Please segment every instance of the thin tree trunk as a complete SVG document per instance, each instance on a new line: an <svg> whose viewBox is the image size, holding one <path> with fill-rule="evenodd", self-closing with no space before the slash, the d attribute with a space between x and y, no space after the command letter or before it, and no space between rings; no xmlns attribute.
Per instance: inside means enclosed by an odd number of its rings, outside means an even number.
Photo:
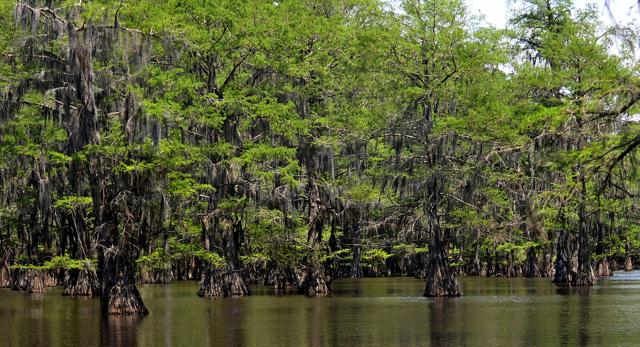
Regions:
<svg viewBox="0 0 640 347"><path fill-rule="evenodd" d="M357 217L353 224L352 230L354 234L353 241L354 245L353 246L353 259L351 273L351 278L362 278L363 276L361 265L361 253L359 221L358 222Z"/></svg>
<svg viewBox="0 0 640 347"><path fill-rule="evenodd" d="M575 286L593 286L595 278L591 262L591 249L589 244L588 229L586 218L585 202L586 194L586 185L584 177L582 177L582 194L579 206L579 221L578 250L578 270L575 278L572 284Z"/></svg>

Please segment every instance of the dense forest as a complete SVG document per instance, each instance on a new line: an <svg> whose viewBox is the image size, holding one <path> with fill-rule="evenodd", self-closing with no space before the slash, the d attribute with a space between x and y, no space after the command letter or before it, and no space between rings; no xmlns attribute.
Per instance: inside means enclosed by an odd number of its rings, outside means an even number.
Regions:
<svg viewBox="0 0 640 347"><path fill-rule="evenodd" d="M148 313L136 285L200 279L199 297L249 296L249 282L310 296L329 295L331 280L344 277L413 276L426 279L425 297L463 295L456 276L506 276L545 277L561 286L593 286L595 278L640 264L640 226L638 154L640 143L640 79L635 28L602 23L595 7L577 10L570 0L516 0L506 29L492 28L471 14L462 0L406 0L398 3L379 0L175 0L159 1L91 0L7 0L0 3L0 286L41 294L48 286L64 285L64 296L99 296L103 313L136 315Z"/></svg>

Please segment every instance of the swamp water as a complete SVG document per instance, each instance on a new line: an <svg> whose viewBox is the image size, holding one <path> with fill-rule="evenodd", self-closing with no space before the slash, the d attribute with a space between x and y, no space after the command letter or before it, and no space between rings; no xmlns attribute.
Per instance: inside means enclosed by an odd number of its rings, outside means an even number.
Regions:
<svg viewBox="0 0 640 347"><path fill-rule="evenodd" d="M0 346L306 346L408 346L417 345L450 346L613 345L640 346L640 272L617 273L612 277L598 280L594 288L561 288L551 284L549 279L497 278L460 278L465 297L451 299L429 299L421 297L425 281L406 278L384 278L353 280L343 279L332 282L333 295L328 298L311 298L295 295L278 296L269 288L251 285L252 296L239 299L203 299L195 295L200 285L194 282L179 282L169 285L146 285L138 287L151 314L142 319L100 317L98 299L72 299L61 296L62 288L49 288L45 295L37 295L0 289Z"/></svg>

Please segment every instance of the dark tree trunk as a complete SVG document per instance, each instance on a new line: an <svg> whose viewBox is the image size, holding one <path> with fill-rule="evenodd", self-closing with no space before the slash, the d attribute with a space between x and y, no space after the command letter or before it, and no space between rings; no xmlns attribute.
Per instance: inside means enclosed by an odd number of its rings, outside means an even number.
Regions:
<svg viewBox="0 0 640 347"><path fill-rule="evenodd" d="M12 270L12 280L11 289L15 291L26 291L30 293L45 293L45 270L41 269L33 268L21 268Z"/></svg>
<svg viewBox="0 0 640 347"><path fill-rule="evenodd" d="M229 296L238 297L249 295L249 291L245 284L240 272L239 252L240 246L241 224L238 222L232 224L228 219L223 224L216 220L215 225L213 230L220 231L218 241L222 246L227 264L225 268L219 268L211 265L205 272L198 295L202 297L225 297Z"/></svg>
<svg viewBox="0 0 640 347"><path fill-rule="evenodd" d="M302 276L301 280L298 286L298 291L302 294L312 297L330 295L330 290L325 278L325 272L323 267L314 256L311 256L315 258L308 261L308 265Z"/></svg>
<svg viewBox="0 0 640 347"><path fill-rule="evenodd" d="M316 182L315 177L318 171L317 158L311 158L308 163L309 166L307 171L310 176L308 183L308 198L309 214L308 219L309 223L307 235L307 240L311 249L311 254L307 257L306 268L301 275L298 287L299 292L308 296L324 296L330 294L330 290L325 278L325 272L324 267L320 264L317 254L320 250L320 246L322 241L322 231L323 227L321 211L322 211L322 205L319 188Z"/></svg>
<svg viewBox="0 0 640 347"><path fill-rule="evenodd" d="M584 177L582 179L582 197L579 206L579 221L578 250L578 270L576 275L572 284L575 286L593 286L595 278L591 262L591 249L589 244L588 225L586 219L585 203L584 200L586 196L586 185Z"/></svg>
<svg viewBox="0 0 640 347"><path fill-rule="evenodd" d="M561 285L571 285L573 276L571 260L572 260L570 245L571 234L564 230L559 233L556 247L557 251L554 278L552 282Z"/></svg>
<svg viewBox="0 0 640 347"><path fill-rule="evenodd" d="M5 257L0 265L0 288L7 288L11 287L11 273L8 262L8 259Z"/></svg>
<svg viewBox="0 0 640 347"><path fill-rule="evenodd" d="M135 285L135 277L133 264L128 259L116 254L106 254L100 253L101 273L101 309L103 314L116 315L147 315L148 311L144 304L140 294Z"/></svg>
<svg viewBox="0 0 640 347"><path fill-rule="evenodd" d="M351 271L351 278L362 278L363 276L361 265L361 246L359 222L357 219L353 223L352 231L354 236L353 239L353 259Z"/></svg>
<svg viewBox="0 0 640 347"><path fill-rule="evenodd" d="M211 268L206 270L204 274L201 286L198 292L198 296L202 297L215 298L220 298L228 296L228 292L225 287L226 287L224 279L224 270L215 268Z"/></svg>
<svg viewBox="0 0 640 347"><path fill-rule="evenodd" d="M427 274L427 281L424 296L429 297L454 297L462 295L458 282L448 263L446 244L445 245L444 234L440 227L439 222L433 215L432 218L429 249L430 256Z"/></svg>
<svg viewBox="0 0 640 347"><path fill-rule="evenodd" d="M507 255L507 267L505 275L507 277L517 277L518 274L514 266L514 251L512 248Z"/></svg>
<svg viewBox="0 0 640 347"><path fill-rule="evenodd" d="M241 269L240 268L239 254L240 250L240 237L242 234L242 227L240 222L236 222L231 230L226 231L223 236L225 239L226 244L225 251L225 256L227 259L229 271L227 273L224 278L226 287L227 295L236 297L249 295L249 292L240 273Z"/></svg>
<svg viewBox="0 0 640 347"><path fill-rule="evenodd" d="M476 239L474 256L472 262L471 267L469 271L469 275L473 276L477 276L482 275L481 251L481 243L477 232L476 235Z"/></svg>
<svg viewBox="0 0 640 347"><path fill-rule="evenodd" d="M599 219L596 226L598 231L597 236L596 251L596 255L598 255L598 260L596 264L595 275L602 277L612 276L613 274L608 257L606 255L607 251L605 247L606 229L605 225Z"/></svg>
<svg viewBox="0 0 640 347"><path fill-rule="evenodd" d="M553 262L552 257L553 246L548 246L544 247L544 255L543 268L541 272L541 276L544 277L554 277L555 271Z"/></svg>
<svg viewBox="0 0 640 347"><path fill-rule="evenodd" d="M100 282L96 272L92 267L86 266L81 269L71 269L66 272L64 282L64 287L63 296L98 296L100 293Z"/></svg>
<svg viewBox="0 0 640 347"><path fill-rule="evenodd" d="M531 247L527 249L527 259L526 264L525 277L540 277L540 272L538 264L538 260L536 252L536 248Z"/></svg>
<svg viewBox="0 0 640 347"><path fill-rule="evenodd" d="M168 284L173 282L174 277L172 269L157 269L151 270L141 272L140 277L140 282L143 284Z"/></svg>

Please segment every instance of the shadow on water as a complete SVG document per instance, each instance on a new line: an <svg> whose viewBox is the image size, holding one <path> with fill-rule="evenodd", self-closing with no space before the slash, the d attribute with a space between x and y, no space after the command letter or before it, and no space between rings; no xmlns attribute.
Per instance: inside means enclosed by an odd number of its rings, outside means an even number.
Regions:
<svg viewBox="0 0 640 347"><path fill-rule="evenodd" d="M108 316L101 316L100 321L100 346L113 346L117 347L136 346L138 339L138 330L145 317Z"/></svg>

